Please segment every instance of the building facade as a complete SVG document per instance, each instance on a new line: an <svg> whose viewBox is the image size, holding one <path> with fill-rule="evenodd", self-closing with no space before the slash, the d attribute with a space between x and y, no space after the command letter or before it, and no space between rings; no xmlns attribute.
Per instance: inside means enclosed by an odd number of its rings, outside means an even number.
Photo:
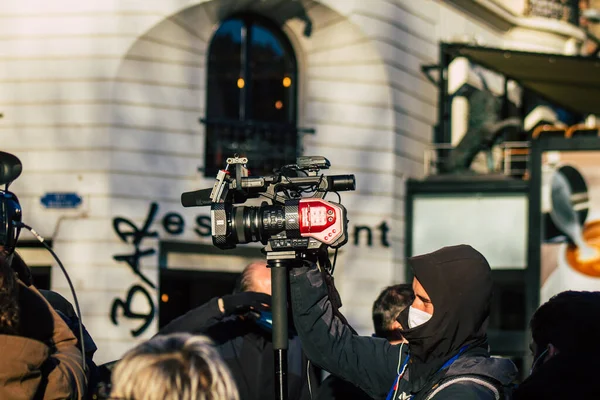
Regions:
<svg viewBox="0 0 600 400"><path fill-rule="evenodd" d="M357 190L340 194L349 214L349 243L340 250L335 276L349 321L363 334L371 333L371 304L384 286L404 280L404 180L423 176L425 151L430 145L437 116L437 90L421 71L421 66L438 63L440 42L470 42L492 46L558 53L578 53L585 35L567 19L533 15L528 1L338 0L81 1L65 0L50 2L29 0L0 3L0 134L3 149L19 156L25 171L11 188L20 197L26 222L51 241L76 286L85 324L99 346L97 362L113 361L136 342L156 333L163 307L206 297L211 287L224 287L249 259L260 255L256 243L236 252L215 251L211 244L209 208L182 208L180 193L213 186L215 170L224 166L224 159L236 152L248 154L250 167L267 170L299 154L326 156L332 165L327 174L356 174ZM31 265L51 265L50 287L71 299L65 279L44 252L30 247L30 236L23 232L21 252ZM65 209L52 202L66 193L82 201ZM176 298L185 285L186 298Z"/></svg>

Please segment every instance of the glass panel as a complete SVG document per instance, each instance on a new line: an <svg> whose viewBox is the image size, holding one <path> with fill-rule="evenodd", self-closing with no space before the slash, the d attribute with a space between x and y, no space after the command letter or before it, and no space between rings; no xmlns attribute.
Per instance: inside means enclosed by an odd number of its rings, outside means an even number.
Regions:
<svg viewBox="0 0 600 400"><path fill-rule="evenodd" d="M252 82L249 98L250 118L254 120L284 123L295 123L295 101L294 97L296 84L295 63L294 57L273 32L254 22L250 30L250 59L249 69Z"/></svg>
<svg viewBox="0 0 600 400"><path fill-rule="evenodd" d="M225 22L219 27L212 40L209 52L207 86L209 95L207 103L207 118L230 119L239 119L240 99L241 95L240 90L246 83L239 79L243 76L241 62L243 22L239 19L233 19Z"/></svg>
<svg viewBox="0 0 600 400"><path fill-rule="evenodd" d="M249 157L253 174L271 174L273 169L295 161L297 153L296 104L297 75L296 70L296 60L291 45L276 25L270 26L257 17L246 15L224 21L215 34L211 43L208 62L207 89L206 159L204 173L213 177L217 170L224 167L226 158L236 154Z"/></svg>

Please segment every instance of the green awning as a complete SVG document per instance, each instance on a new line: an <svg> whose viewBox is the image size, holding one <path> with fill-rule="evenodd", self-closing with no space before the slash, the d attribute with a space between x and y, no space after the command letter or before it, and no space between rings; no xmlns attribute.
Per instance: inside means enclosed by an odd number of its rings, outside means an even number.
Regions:
<svg viewBox="0 0 600 400"><path fill-rule="evenodd" d="M471 46L459 44L449 44L445 47L452 56L463 56L475 63L504 75L508 78L516 81L524 87L537 93L553 103L579 113L591 113L600 115L600 59L580 56L570 56L555 54L528 52Z"/></svg>

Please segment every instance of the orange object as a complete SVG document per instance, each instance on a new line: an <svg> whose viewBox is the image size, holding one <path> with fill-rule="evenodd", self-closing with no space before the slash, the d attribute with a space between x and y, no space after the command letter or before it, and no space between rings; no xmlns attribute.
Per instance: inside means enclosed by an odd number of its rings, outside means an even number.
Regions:
<svg viewBox="0 0 600 400"><path fill-rule="evenodd" d="M577 271L583 274L594 277L600 277L600 221L596 220L585 225L583 232L583 236L588 245L592 247L598 251L598 257L590 260L579 260L579 249L572 243L567 246L566 253L566 259L568 264Z"/></svg>
<svg viewBox="0 0 600 400"><path fill-rule="evenodd" d="M589 127L584 124L575 124L568 128L565 134L566 139L567 138L571 138L575 132L580 131L594 131L598 132L599 131L599 127L597 126Z"/></svg>
<svg viewBox="0 0 600 400"><path fill-rule="evenodd" d="M532 134L532 139L537 139L541 133L554 132L565 132L565 128L561 128L553 125L545 124L546 125L541 125L535 128Z"/></svg>

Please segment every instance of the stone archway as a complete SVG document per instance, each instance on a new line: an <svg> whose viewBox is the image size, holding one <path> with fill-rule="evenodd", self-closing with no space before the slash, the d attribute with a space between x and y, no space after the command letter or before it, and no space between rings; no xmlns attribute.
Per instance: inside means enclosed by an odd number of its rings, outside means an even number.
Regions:
<svg viewBox="0 0 600 400"><path fill-rule="evenodd" d="M156 199L162 207L179 207L180 192L212 186L213 179L199 179L196 172L204 157L204 129L199 120L205 113L206 57L210 38L220 20L234 12L247 10L267 16L281 24L295 48L300 72L299 125L317 129L317 134L304 137L304 154L326 155L333 165L332 174L358 171L359 192L344 195L344 203L355 219L357 225L379 225L383 216L372 222L370 214L362 215L361 211L368 208L380 214L391 215L396 205L394 197L395 135L396 116L385 63L373 41L355 24L334 8L335 2L271 0L252 1L211 0L180 10L149 29L134 42L124 57L115 77L112 90L111 137L114 144L112 166L117 173L110 176L113 193L128 198L132 208L146 209L149 200ZM344 274L352 281L358 282L367 259L372 255L379 260L372 287L363 290L364 298L375 299L378 288L389 285L394 277L394 257L392 248L361 248L348 245L339 262L347 261L345 271L339 270L339 281L344 291ZM355 321L370 320L357 311L348 310L349 318ZM185 219L193 221L197 210L187 209L181 212ZM198 240L191 232L186 232L179 239ZM129 149L126 156L121 156L119 148ZM386 188L384 194L373 197L369 193L381 193Z"/></svg>
<svg viewBox="0 0 600 400"><path fill-rule="evenodd" d="M280 24L294 45L300 69L299 124L317 128L318 134L305 140L308 149L339 140L348 142L348 135L339 133L343 126L350 122L363 126L384 121L393 127L393 107L389 88L380 84L374 91L372 86L359 83L364 75L379 75L383 81L387 81L387 72L377 49L358 27L332 8L315 1L301 1L269 0L258 2L249 1L211 0L181 10L153 26L136 40L125 55L115 77L112 92L111 135L113 143L142 153L149 152L164 156L166 165L160 166L149 160L139 160L137 173L167 175L184 179L192 175L203 158L204 144L203 126L198 121L205 113L206 56L211 35L221 19L235 12L247 10L264 15ZM346 103L349 96L354 96L375 105L367 112L355 112ZM365 133L351 136L355 146L361 146L373 141L365 137ZM393 137L385 139L380 135L388 147L394 147ZM177 158L176 162L167 162L170 154ZM122 164L115 158L116 165Z"/></svg>

